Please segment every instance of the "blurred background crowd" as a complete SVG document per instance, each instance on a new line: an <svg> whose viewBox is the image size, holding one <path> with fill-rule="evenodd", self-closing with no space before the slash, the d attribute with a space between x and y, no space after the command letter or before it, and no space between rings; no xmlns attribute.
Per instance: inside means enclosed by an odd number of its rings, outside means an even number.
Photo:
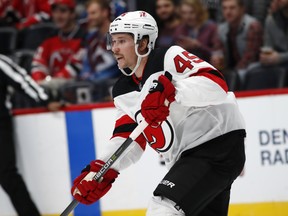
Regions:
<svg viewBox="0 0 288 216"><path fill-rule="evenodd" d="M111 21L125 11L144 10L154 16L157 21L159 29L159 36L157 40L157 47L169 47L176 44L207 61L223 73L231 90L240 91L260 89L283 88L288 86L288 0L144 0L26 0L0 0L0 53L10 57L15 62L24 68L31 77L48 91L51 97L73 104L78 104L111 101L111 88L121 73L111 52L106 50L106 35ZM11 100L14 108L23 108L39 106L20 93L11 90Z"/></svg>

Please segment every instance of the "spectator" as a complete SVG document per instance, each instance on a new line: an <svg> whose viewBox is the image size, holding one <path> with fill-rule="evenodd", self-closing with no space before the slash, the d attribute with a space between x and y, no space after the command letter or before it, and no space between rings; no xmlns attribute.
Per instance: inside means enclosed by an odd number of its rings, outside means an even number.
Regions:
<svg viewBox="0 0 288 216"><path fill-rule="evenodd" d="M106 0L89 0L87 3L88 25L89 31L86 36L85 41L85 52L83 60L83 67L79 75L81 80L86 80L97 81L105 79L118 77L120 75L120 71L118 67L112 52L106 50L106 35L109 30L110 20L110 3Z"/></svg>
<svg viewBox="0 0 288 216"><path fill-rule="evenodd" d="M112 20L114 19L123 13L127 12L127 4L125 0L106 0L109 1L111 13L110 11L110 19ZM86 12L85 6L83 6L84 8L79 14L80 19L79 21L84 27L87 23L87 10ZM86 7L87 7L87 2L85 3ZM79 7L79 4L76 6ZM82 4L80 5L82 6Z"/></svg>
<svg viewBox="0 0 288 216"><path fill-rule="evenodd" d="M267 15L270 3L271 3L271 0L260 0L262 1L256 0L244 0L245 7L246 9L246 13L254 17L262 23L260 24L263 24Z"/></svg>
<svg viewBox="0 0 288 216"><path fill-rule="evenodd" d="M263 31L260 23L256 19L245 13L244 3L243 0L222 0L222 8L223 14L225 21L218 26L218 34L219 40L215 47L216 50L223 52L224 56L224 64L225 69L229 71L234 69L238 71L240 75L244 75L246 70L249 65L258 61L259 59L259 51L263 41L262 37ZM211 58L211 63L219 69L223 67L223 56L218 55L219 51L217 54L213 54Z"/></svg>
<svg viewBox="0 0 288 216"><path fill-rule="evenodd" d="M55 0L51 6L52 10L52 17L54 22L56 26L59 30L53 35L49 38L45 40L38 48L34 56L32 63L32 71L31 71L33 79L39 82L43 81L47 77L59 78L63 78L68 79L76 77L77 73L79 72L80 62L77 62L77 57L73 58L74 64L74 68L69 64L72 60L72 56L80 49L83 36L84 36L84 31L77 25L76 21L75 8L75 4L74 0Z"/></svg>
<svg viewBox="0 0 288 216"><path fill-rule="evenodd" d="M171 33L173 33L180 23L180 20L177 13L175 0L157 0L156 3L156 13L158 18L159 30L158 38L156 44L157 47L168 48L172 45L174 44L174 39Z"/></svg>
<svg viewBox="0 0 288 216"><path fill-rule="evenodd" d="M16 27L20 30L28 27L32 25L36 24L40 22L46 21L50 19L50 9L49 0L11 0L11 6L7 7L5 19L8 21L6 22L14 23Z"/></svg>
<svg viewBox="0 0 288 216"><path fill-rule="evenodd" d="M279 2L282 0L271 0L271 3L269 8L268 13L271 14L277 11L279 7Z"/></svg>
<svg viewBox="0 0 288 216"><path fill-rule="evenodd" d="M182 20L182 25L177 28L175 32L175 36L176 44L182 47L188 51L207 61L209 61L214 44L216 40L217 30L217 25L213 22L208 19L208 12L200 0L182 0L180 4L180 13Z"/></svg>
<svg viewBox="0 0 288 216"><path fill-rule="evenodd" d="M127 12L127 5L125 1L123 0L110 0L111 14L110 12L111 18L111 20L113 20L120 15L125 12Z"/></svg>
<svg viewBox="0 0 288 216"><path fill-rule="evenodd" d="M288 20L288 0L280 0L278 4L278 9L273 13L268 16L265 23L264 46L261 52L260 57L260 62L264 65L276 66L275 65L288 67L288 24L287 26Z"/></svg>
<svg viewBox="0 0 288 216"><path fill-rule="evenodd" d="M264 22L269 10L269 6L271 2L276 0L260 0L262 1L256 0L243 0L243 3L245 7L245 13L249 14L255 18L263 25ZM221 1L223 0L207 0L203 1L208 9L209 10L210 18L218 22L222 22L223 20L223 16L221 6Z"/></svg>
<svg viewBox="0 0 288 216"><path fill-rule="evenodd" d="M30 98L37 102L40 102L46 105L47 103L50 110L58 110L61 105L57 102L52 102L48 104L48 96L41 87L36 84L23 68L21 68L4 55L0 55L0 144L1 148L0 155L0 184L9 197L15 209L19 216L41 216L37 208L31 198L22 177L18 172L16 167L15 148L13 137L13 132L12 119L8 109L5 105L7 96L7 87L12 86L17 90L21 91Z"/></svg>
<svg viewBox="0 0 288 216"><path fill-rule="evenodd" d="M217 22L221 20L222 16L221 11L221 0L202 0L203 5L207 8L209 14L209 18L212 20Z"/></svg>

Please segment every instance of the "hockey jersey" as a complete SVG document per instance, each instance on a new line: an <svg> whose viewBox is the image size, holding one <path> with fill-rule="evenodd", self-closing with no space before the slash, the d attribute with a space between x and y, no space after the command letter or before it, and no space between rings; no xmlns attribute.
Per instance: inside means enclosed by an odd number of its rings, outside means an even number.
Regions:
<svg viewBox="0 0 288 216"><path fill-rule="evenodd" d="M55 77L61 77L68 78L75 77L79 72L79 68L81 64L82 58L80 50L82 46L82 40L85 34L85 33L81 28L77 26L69 35L65 35L60 31L56 32L49 38L44 41L37 49L32 62L32 67L31 74L34 80L42 80L48 75Z"/></svg>
<svg viewBox="0 0 288 216"><path fill-rule="evenodd" d="M82 66L81 71L79 75L80 79L87 80L98 80L98 81L103 79L119 77L120 73L121 73L117 65L117 63L111 51L107 51L106 46L106 35L101 34L100 30L95 30L95 31L87 33L85 40L85 51L83 55Z"/></svg>
<svg viewBox="0 0 288 216"><path fill-rule="evenodd" d="M156 128L148 126L144 131L128 149L121 159L113 166L114 169L121 170L136 162L141 156L147 143L155 150L162 155L168 168L170 168L178 159L184 151L191 149L217 137L232 131L245 128L244 121L238 107L234 94L229 92L225 81L221 73L208 63L178 46L173 46L166 50L155 50L150 54L141 79L137 79L135 75L129 76L122 76L115 85L113 91L114 103L117 109L117 118L113 135L110 141L100 157L104 162L119 147L143 118L141 114L141 104L148 93L153 81L166 71L170 72L173 77L172 82L176 89L176 100L170 106L170 115L160 126Z"/></svg>

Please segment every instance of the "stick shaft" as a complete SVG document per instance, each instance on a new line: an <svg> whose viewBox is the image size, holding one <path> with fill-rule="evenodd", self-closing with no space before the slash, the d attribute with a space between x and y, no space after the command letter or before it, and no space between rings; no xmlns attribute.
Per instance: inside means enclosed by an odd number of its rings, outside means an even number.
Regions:
<svg viewBox="0 0 288 216"><path fill-rule="evenodd" d="M100 172L97 172L93 178L96 181L100 179L108 170L122 154L128 147L144 130L148 125L148 124L144 119L133 131L129 136L123 143L106 162L99 171ZM68 216L76 207L79 203L77 200L73 199L71 202L60 215L61 216Z"/></svg>
<svg viewBox="0 0 288 216"><path fill-rule="evenodd" d="M73 199L73 200L66 208L60 215L61 216L68 216L70 212L71 212L76 208L79 203L76 199Z"/></svg>
<svg viewBox="0 0 288 216"><path fill-rule="evenodd" d="M102 177L115 162L115 161L119 159L119 158L122 154L135 139L141 134L148 125L148 124L144 119L133 131L129 136L123 143L106 162L102 167L96 174L93 178L93 179L97 181L98 180Z"/></svg>

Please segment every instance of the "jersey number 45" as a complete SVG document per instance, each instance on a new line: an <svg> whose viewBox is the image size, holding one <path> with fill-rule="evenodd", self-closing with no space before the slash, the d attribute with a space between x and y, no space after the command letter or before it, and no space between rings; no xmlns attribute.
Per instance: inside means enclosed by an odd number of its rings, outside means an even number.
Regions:
<svg viewBox="0 0 288 216"><path fill-rule="evenodd" d="M179 73L183 73L187 68L191 70L194 66L193 67L193 63L200 63L204 62L203 60L196 56L192 54L187 51L183 51L182 53L184 57L183 57L179 55L175 56L173 60L174 60L175 68L176 66L176 71Z"/></svg>

